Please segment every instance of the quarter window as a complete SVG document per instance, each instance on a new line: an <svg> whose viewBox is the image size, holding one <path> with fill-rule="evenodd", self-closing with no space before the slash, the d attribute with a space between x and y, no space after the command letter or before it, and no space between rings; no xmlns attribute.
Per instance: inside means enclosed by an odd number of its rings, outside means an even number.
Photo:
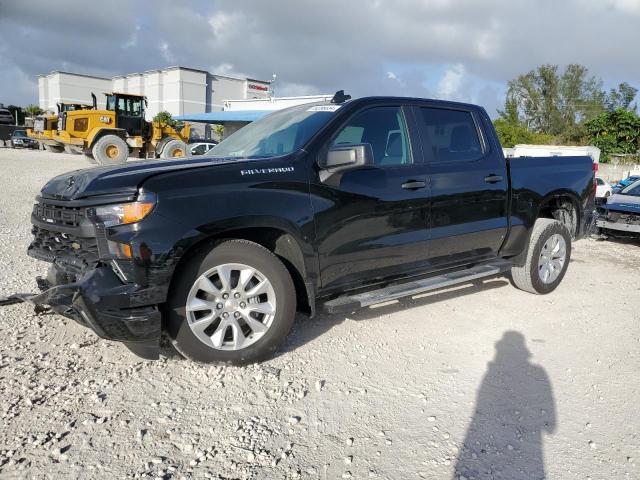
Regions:
<svg viewBox="0 0 640 480"><path fill-rule="evenodd" d="M431 152L431 157L437 162L463 162L476 160L482 156L482 148L475 122L470 112L437 108L430 108L420 107L425 126L426 136L423 140L426 144L426 150Z"/></svg>
<svg viewBox="0 0 640 480"><path fill-rule="evenodd" d="M338 133L331 142L331 146L367 143L371 145L374 157L374 165L379 166L398 166L412 163L408 132L401 107L374 107L355 114Z"/></svg>

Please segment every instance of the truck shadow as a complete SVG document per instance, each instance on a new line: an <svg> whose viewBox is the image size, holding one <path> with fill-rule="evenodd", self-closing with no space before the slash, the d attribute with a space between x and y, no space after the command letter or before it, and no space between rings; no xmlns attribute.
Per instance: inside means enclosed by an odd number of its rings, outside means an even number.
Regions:
<svg viewBox="0 0 640 480"><path fill-rule="evenodd" d="M504 278L495 278L467 284L461 287L433 292L415 299L411 297L400 299L395 303L374 308L364 308L347 315L343 314L318 314L312 320L304 315L298 315L292 331L283 347L276 352L276 357L295 350L318 337L323 335L335 326L346 320L357 321L364 321L399 312L403 310L425 306L481 292L503 287L509 284L508 280Z"/></svg>
<svg viewBox="0 0 640 480"><path fill-rule="evenodd" d="M272 359L293 351L323 335L335 326L346 320L363 321L374 319L384 315L388 315L408 309L421 307L481 292L504 287L510 283L505 277L479 281L444 290L432 292L423 297L417 298L402 298L395 303L375 308L364 308L347 315L343 314L332 315L319 313L312 319L302 314L297 315L293 328L284 345L276 351ZM164 334L160 346L160 355L176 362L184 359L180 353L176 351L172 344Z"/></svg>
<svg viewBox="0 0 640 480"><path fill-rule="evenodd" d="M488 365L487 371L478 390L474 412L456 463L453 480L464 478L478 480L500 478L515 480L545 479L543 447L543 433L552 434L556 428L555 404L550 381L545 369L528 361L531 355L525 344L525 337L519 332L507 331L495 345L495 357Z"/></svg>

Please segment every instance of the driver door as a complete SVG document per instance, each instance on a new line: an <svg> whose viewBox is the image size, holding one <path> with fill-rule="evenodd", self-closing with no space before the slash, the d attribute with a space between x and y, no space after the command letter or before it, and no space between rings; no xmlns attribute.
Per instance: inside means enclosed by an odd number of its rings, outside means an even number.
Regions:
<svg viewBox="0 0 640 480"><path fill-rule="evenodd" d="M116 105L116 124L118 128L121 128L126 130L129 136L138 136L142 135L144 118L143 117L142 98L136 98L118 97Z"/></svg>
<svg viewBox="0 0 640 480"><path fill-rule="evenodd" d="M428 222L428 188L426 167L423 162L419 143L414 141L412 111L400 105L393 106L385 105L365 108L354 113L337 131L324 150L336 145L371 144L375 165L342 172L331 181L321 180L321 171L311 183L311 195L316 224L316 237L322 287L324 291L360 286L365 283L372 283L378 279L407 275L427 262Z"/></svg>

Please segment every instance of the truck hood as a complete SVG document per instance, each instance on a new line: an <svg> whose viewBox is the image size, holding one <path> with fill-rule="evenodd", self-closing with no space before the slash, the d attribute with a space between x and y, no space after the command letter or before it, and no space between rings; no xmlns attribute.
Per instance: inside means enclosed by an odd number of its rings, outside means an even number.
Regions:
<svg viewBox="0 0 640 480"><path fill-rule="evenodd" d="M72 171L55 177L45 184L41 191L41 197L59 200L77 200L89 197L133 196L144 181L153 175L181 170L202 168L231 163L244 162L249 160L233 158L209 158L197 160L187 158L178 160L136 161L120 165L97 167Z"/></svg>
<svg viewBox="0 0 640 480"><path fill-rule="evenodd" d="M607 203L603 207L606 209L618 211L633 213L640 213L640 197L631 195L614 194L607 199Z"/></svg>

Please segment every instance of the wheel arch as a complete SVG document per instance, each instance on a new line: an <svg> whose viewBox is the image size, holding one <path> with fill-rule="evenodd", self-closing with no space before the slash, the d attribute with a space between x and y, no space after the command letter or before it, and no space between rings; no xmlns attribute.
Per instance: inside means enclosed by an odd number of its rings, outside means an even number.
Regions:
<svg viewBox="0 0 640 480"><path fill-rule="evenodd" d="M543 197L539 203L535 218L549 218L557 220L566 226L570 233L572 238L576 238L580 234L579 229L583 214L580 202L576 194L568 190L556 190Z"/></svg>
<svg viewBox="0 0 640 480"><path fill-rule="evenodd" d="M199 238L183 250L173 272L168 290L170 295L176 280L180 275L181 270L191 259L200 255L204 255L216 246L227 240L238 239L250 241L259 244L273 253L282 261L292 277L296 292L298 310L302 311L311 315L315 314L315 289L312 283L306 281L308 269L300 242L296 234L284 228L271 226L256 225L252 226L236 226Z"/></svg>
<svg viewBox="0 0 640 480"><path fill-rule="evenodd" d="M126 142L127 136L125 129L105 128L101 127L93 130L87 138L87 144L89 149L93 148L93 147L98 140L106 135L115 135L121 138Z"/></svg>
<svg viewBox="0 0 640 480"><path fill-rule="evenodd" d="M527 247L529 244L535 223L539 218L545 218L557 220L566 226L569 231L571 238L574 239L580 234L579 228L583 213L579 200L575 193L568 190L557 190L549 193L540 199L535 209L535 213L531 218L531 222L530 226L518 242L522 247L516 255L509 257L514 264L519 265L523 263L526 258Z"/></svg>

